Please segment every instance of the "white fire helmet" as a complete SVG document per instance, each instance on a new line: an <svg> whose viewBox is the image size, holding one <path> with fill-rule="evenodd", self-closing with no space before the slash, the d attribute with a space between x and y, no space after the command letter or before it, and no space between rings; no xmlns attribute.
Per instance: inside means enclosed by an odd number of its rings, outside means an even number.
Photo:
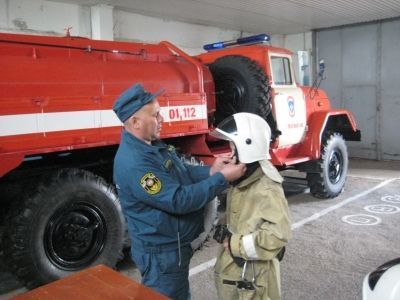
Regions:
<svg viewBox="0 0 400 300"><path fill-rule="evenodd" d="M233 142L238 152L238 160L242 163L250 163L270 159L269 148L271 137L271 130L267 122L259 116L255 114L242 112L243 113L237 113L225 119L219 124L215 130L210 133L213 136L220 139L228 140Z"/></svg>
<svg viewBox="0 0 400 300"><path fill-rule="evenodd" d="M396 300L400 299L400 258L397 258L386 263L367 275L364 279L363 284L363 300Z"/></svg>

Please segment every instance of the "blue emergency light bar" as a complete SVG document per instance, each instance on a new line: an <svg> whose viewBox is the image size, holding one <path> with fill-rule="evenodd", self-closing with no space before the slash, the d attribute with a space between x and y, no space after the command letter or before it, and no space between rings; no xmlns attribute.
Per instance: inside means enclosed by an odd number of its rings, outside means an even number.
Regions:
<svg viewBox="0 0 400 300"><path fill-rule="evenodd" d="M270 36L266 34L257 34L259 35L255 35L236 39L236 40L225 41L213 43L211 44L207 44L203 46L203 49L208 51L213 50L220 49L235 45L255 44L260 43L266 42L270 40Z"/></svg>

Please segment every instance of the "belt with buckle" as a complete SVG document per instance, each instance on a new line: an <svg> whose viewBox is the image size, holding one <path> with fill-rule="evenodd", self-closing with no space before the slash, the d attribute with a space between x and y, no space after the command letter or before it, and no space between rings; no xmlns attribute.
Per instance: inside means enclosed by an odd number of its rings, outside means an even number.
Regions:
<svg viewBox="0 0 400 300"><path fill-rule="evenodd" d="M249 281L241 280L241 281L223 280L223 284L233 285L240 289L251 290L255 290L255 287L253 283Z"/></svg>

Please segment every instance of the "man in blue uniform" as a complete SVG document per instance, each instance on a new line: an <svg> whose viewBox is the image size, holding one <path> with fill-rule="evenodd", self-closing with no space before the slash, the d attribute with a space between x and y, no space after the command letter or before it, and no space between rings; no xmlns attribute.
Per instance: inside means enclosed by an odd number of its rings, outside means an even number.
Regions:
<svg viewBox="0 0 400 300"><path fill-rule="evenodd" d="M203 166L192 166L182 163L172 147L159 140L163 118L160 113L160 106L156 98L159 93L152 94L144 90L142 84L136 84L127 90L116 100L113 109L124 126L120 145L114 161L114 177L123 211L128 223L128 228L132 243L132 257L140 271L142 276L142 283L174 299L190 299L188 275L190 259L193 253L190 244L203 230L203 207L227 187L229 181L235 180L242 176L246 169L245 164L232 164L229 158L218 158L211 167Z"/></svg>

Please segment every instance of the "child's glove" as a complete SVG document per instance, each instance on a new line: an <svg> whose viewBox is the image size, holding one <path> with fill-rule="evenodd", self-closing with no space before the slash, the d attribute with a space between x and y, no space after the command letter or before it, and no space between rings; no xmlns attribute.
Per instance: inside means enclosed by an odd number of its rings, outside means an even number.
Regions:
<svg viewBox="0 0 400 300"><path fill-rule="evenodd" d="M231 239L229 238L233 235L232 234L227 227L227 225L225 224L218 224L217 226L216 224L215 231L213 237L218 243L223 243L223 242L226 238Z"/></svg>

